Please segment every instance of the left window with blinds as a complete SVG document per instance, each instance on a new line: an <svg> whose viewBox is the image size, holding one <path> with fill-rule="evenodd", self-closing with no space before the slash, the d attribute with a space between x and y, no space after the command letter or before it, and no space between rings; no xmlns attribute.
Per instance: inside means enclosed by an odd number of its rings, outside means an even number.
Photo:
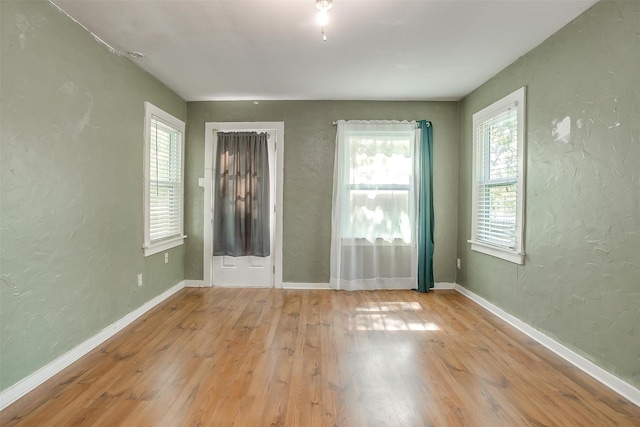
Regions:
<svg viewBox="0 0 640 427"><path fill-rule="evenodd" d="M143 247L144 255L148 256L183 244L185 238L184 233L184 139L185 123L150 103L145 101L144 166L145 181L144 192L144 242Z"/></svg>

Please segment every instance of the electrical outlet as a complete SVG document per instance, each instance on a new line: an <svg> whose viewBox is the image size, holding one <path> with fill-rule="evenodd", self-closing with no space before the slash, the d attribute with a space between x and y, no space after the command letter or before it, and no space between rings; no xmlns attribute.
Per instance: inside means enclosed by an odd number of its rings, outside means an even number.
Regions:
<svg viewBox="0 0 640 427"><path fill-rule="evenodd" d="M143 280L142 273L140 273L139 275L138 273L137 280L138 286L142 286L143 284Z"/></svg>
<svg viewBox="0 0 640 427"><path fill-rule="evenodd" d="M462 268L461 265L461 259L459 258L457 258L456 263L457 269L461 269Z"/></svg>
<svg viewBox="0 0 640 427"><path fill-rule="evenodd" d="M167 253L163 254L165 255L164 258L164 262L166 265L169 261L169 254Z"/></svg>

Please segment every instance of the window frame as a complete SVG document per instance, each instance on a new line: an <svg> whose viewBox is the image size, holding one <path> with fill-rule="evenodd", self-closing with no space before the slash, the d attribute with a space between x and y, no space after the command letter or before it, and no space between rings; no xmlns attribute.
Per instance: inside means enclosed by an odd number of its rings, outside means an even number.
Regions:
<svg viewBox="0 0 640 427"><path fill-rule="evenodd" d="M144 204L143 202L144 222L143 253L145 257L176 247L183 244L186 237L184 234L184 164L185 160L184 149L185 122L179 119L150 103L145 101L144 106L144 185ZM164 125L178 132L180 136L180 181L178 184L180 187L180 193L179 204L180 202L179 234L173 235L166 238L151 240L150 234L151 230L150 224L151 164L150 166L151 146L151 134L152 118L160 122Z"/></svg>
<svg viewBox="0 0 640 427"><path fill-rule="evenodd" d="M408 212L415 212L417 208L417 190L416 163L417 148L419 143L417 128L411 135L412 141L410 149L411 151L412 164L411 175L413 178L409 184L378 184L374 183L360 184L351 184L351 171L348 161L344 163L342 172L344 179L344 188L342 193L344 210L342 210L343 224L348 224L351 211L346 208L350 205L349 200L352 191L363 191L381 189L392 191L402 191L407 193L408 203ZM343 243L347 243L351 246L407 246L411 247L416 245L415 232L412 235L411 241L409 243L396 239L391 242L386 241L379 238L375 241L371 242L361 237L354 237L351 228L348 231L349 236L342 236ZM360 130L355 130L345 131L345 150L349 151L352 142L350 137L355 136L365 140L368 137L373 139L378 138L383 134L391 135L395 139L401 139L405 136L399 136L401 132L391 131L379 131L368 129ZM412 224L413 229L417 227L417 217ZM406 132L408 137L410 132Z"/></svg>
<svg viewBox="0 0 640 427"><path fill-rule="evenodd" d="M525 189L525 173L526 163L525 159L526 145L525 125L526 109L526 87L522 87L474 114L473 119L472 193L471 236L469 241L472 250L503 259L520 265L524 263L524 228L525 222L524 211ZM487 243L478 239L478 188L480 184L478 165L478 156L481 149L490 149L490 146L479 140L478 135L479 127L497 116L508 111L516 107L517 133L517 161L518 169L515 182L516 192L516 202L515 243L513 247L505 245ZM497 186L501 185L505 186L512 182L503 179L503 183L493 183Z"/></svg>

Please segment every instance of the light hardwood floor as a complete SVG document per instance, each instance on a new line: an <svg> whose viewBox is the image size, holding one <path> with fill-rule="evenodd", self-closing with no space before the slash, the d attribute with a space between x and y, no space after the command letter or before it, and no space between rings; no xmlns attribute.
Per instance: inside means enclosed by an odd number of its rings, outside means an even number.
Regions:
<svg viewBox="0 0 640 427"><path fill-rule="evenodd" d="M423 295L412 291L341 292L211 288L182 290L100 347L1 413L0 423L5 426L298 426L302 427L325 426L640 426L640 409L454 291L438 291Z"/></svg>

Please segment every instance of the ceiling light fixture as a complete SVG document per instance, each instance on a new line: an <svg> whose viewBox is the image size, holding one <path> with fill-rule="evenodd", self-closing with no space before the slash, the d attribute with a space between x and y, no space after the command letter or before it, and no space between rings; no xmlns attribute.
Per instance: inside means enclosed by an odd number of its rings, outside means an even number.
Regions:
<svg viewBox="0 0 640 427"><path fill-rule="evenodd" d="M129 57L134 58L132 59L137 59L145 57L143 56L145 55L139 52L131 51L127 53Z"/></svg>
<svg viewBox="0 0 640 427"><path fill-rule="evenodd" d="M322 29L321 33L323 37L323 41L326 41L326 36L325 27L328 22L328 10L332 8L333 4L332 3L333 0L316 0L316 8L320 11L317 19L319 24L321 25Z"/></svg>

